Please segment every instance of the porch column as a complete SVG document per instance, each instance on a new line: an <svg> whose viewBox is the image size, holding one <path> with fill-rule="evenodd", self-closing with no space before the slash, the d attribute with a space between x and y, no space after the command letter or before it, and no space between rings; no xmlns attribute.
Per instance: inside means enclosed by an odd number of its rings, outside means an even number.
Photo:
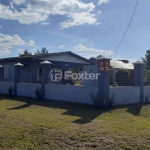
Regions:
<svg viewBox="0 0 150 150"><path fill-rule="evenodd" d="M14 96L17 96L17 84L19 81L19 72L20 68L24 66L24 65L20 63L16 63L18 64L15 64L15 71L14 84Z"/></svg>
<svg viewBox="0 0 150 150"><path fill-rule="evenodd" d="M0 65L0 82L2 80L3 72L3 66Z"/></svg>
<svg viewBox="0 0 150 150"><path fill-rule="evenodd" d="M134 63L134 86L139 86L140 88L140 102L143 103L144 101L144 63L143 63L139 61L138 61Z"/></svg>
<svg viewBox="0 0 150 150"><path fill-rule="evenodd" d="M98 73L100 73L100 75L98 77L98 107L103 108L108 108L110 104L109 95L110 78L110 71L109 73L110 67L110 60L112 59L101 57L97 59L98 61Z"/></svg>
<svg viewBox="0 0 150 150"><path fill-rule="evenodd" d="M44 101L45 98L45 84L47 83L48 71L47 70L49 65L53 64L52 63L48 61L44 61L40 63L42 66L42 73L41 86L41 96Z"/></svg>

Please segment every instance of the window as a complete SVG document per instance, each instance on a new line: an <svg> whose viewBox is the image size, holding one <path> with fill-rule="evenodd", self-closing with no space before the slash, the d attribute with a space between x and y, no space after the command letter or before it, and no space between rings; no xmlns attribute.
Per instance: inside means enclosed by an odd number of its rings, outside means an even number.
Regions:
<svg viewBox="0 0 150 150"><path fill-rule="evenodd" d="M4 66L4 79L7 79L8 77L8 66Z"/></svg>

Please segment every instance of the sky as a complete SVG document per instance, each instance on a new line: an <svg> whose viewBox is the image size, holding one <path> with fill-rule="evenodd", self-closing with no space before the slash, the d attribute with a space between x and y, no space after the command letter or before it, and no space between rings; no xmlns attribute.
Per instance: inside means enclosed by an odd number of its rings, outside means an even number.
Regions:
<svg viewBox="0 0 150 150"><path fill-rule="evenodd" d="M71 51L86 58L96 57L99 55L103 55L106 57L110 57L121 39L129 23L137 0L74 0L0 0L0 58L10 57L14 57L21 53L26 49L34 54L39 49L46 47L49 53L54 52ZM115 59L128 59L131 63L142 59L140 58L145 56L146 50L150 49L150 0L139 0L136 12L130 27L123 41L118 49L114 54L112 58Z"/></svg>

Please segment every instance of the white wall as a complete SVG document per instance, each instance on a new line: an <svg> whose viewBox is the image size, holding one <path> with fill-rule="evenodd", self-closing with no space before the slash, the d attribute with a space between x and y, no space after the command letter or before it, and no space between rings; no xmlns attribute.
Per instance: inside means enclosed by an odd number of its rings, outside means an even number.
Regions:
<svg viewBox="0 0 150 150"><path fill-rule="evenodd" d="M9 89L12 85L13 89L14 92L14 83L12 82L0 82L0 94L8 94L8 87Z"/></svg>
<svg viewBox="0 0 150 150"><path fill-rule="evenodd" d="M60 101L64 101L80 103L87 104L93 104L89 94L90 93L94 92L95 94L98 92L98 88L95 86L81 86L63 85L59 85L47 84L45 88L45 95L46 99L56 100ZM110 97L113 92L116 98L116 101L114 105L121 105L128 104L139 103L140 101L140 87L110 87ZM41 85L40 84L26 83L18 83L17 86L17 95L19 96L32 97L36 97L35 92L35 91L37 88L37 87L41 88ZM0 94L8 94L8 88L12 86L14 90L14 84L10 82L0 82ZM144 94L145 98L147 94L148 99L150 99L150 87L145 87L144 90Z"/></svg>
<svg viewBox="0 0 150 150"><path fill-rule="evenodd" d="M121 86L119 87L110 87L110 95L111 97L111 93L115 93L114 94L116 98L116 103L115 101L114 105L121 105L128 104L139 103L140 101L140 87L128 87L130 86L126 87Z"/></svg>
<svg viewBox="0 0 150 150"><path fill-rule="evenodd" d="M17 86L17 94L18 96L31 97L35 98L36 97L35 92L35 91L37 88L41 88L41 85L40 84L36 84L30 83L32 84L28 83L18 83Z"/></svg>
<svg viewBox="0 0 150 150"><path fill-rule="evenodd" d="M96 73L94 74L98 73L98 64L93 64L95 65L84 65L83 68L83 72L87 71L85 72L89 73ZM87 79L83 80L83 85L86 86L98 86L98 79L92 80L85 80Z"/></svg>
<svg viewBox="0 0 150 150"><path fill-rule="evenodd" d="M147 95L148 101L150 101L150 86L145 86L144 89L144 102L146 98Z"/></svg>
<svg viewBox="0 0 150 150"><path fill-rule="evenodd" d="M46 91L45 95L46 99L56 100L74 102L86 104L93 104L91 99L89 95L89 93L93 92L96 93L98 92L98 88L95 86L80 86L62 85L55 85L50 84L46 85ZM138 87L110 87L110 97L113 92L116 98L116 100L114 104L115 105L119 105L130 104L139 103L140 101L140 88Z"/></svg>
<svg viewBox="0 0 150 150"><path fill-rule="evenodd" d="M98 92L98 88L93 86L80 86L64 85L56 85L48 84L46 85L45 98L47 99L64 101L80 103L87 104L93 104L91 99L89 95L89 93L93 92L96 93Z"/></svg>

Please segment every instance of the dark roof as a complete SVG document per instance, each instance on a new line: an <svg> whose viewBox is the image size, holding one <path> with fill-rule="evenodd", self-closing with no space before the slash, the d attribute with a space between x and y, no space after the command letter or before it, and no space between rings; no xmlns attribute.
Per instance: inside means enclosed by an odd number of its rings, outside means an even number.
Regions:
<svg viewBox="0 0 150 150"><path fill-rule="evenodd" d="M97 64L97 59L92 57L89 59L90 62L95 64L96 62Z"/></svg>
<svg viewBox="0 0 150 150"><path fill-rule="evenodd" d="M27 60L31 60L35 57L31 56L27 56L29 57L16 57L2 58L1 57L0 62L7 62L14 61Z"/></svg>
<svg viewBox="0 0 150 150"><path fill-rule="evenodd" d="M89 60L74 53L70 51L65 51L67 52L60 52L54 53L50 53L43 55L35 55L24 57L16 57L4 58L0 59L0 62L7 62L14 61L29 60L33 60L38 59L42 57L49 56L60 55L64 54L68 54L80 59L89 63L91 63Z"/></svg>

